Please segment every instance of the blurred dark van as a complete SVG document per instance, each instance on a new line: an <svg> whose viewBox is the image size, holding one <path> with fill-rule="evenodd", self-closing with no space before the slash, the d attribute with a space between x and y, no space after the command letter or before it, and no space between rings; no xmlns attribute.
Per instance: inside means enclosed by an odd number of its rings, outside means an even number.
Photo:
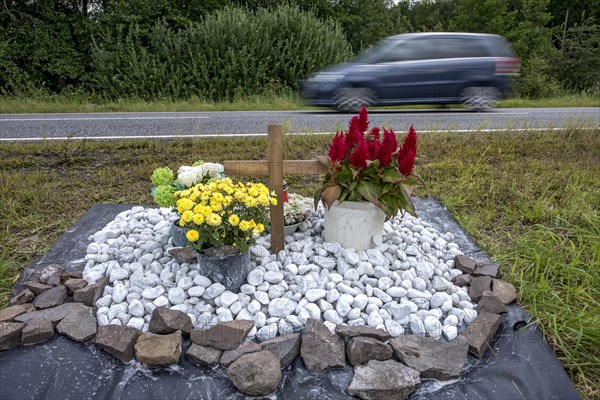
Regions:
<svg viewBox="0 0 600 400"><path fill-rule="evenodd" d="M347 63L342 64L314 73L301 83L302 96L311 104L317 106L332 106L343 111L357 111L363 106L376 106L410 104L463 104L467 107L478 110L493 107L496 101L509 93L512 78L519 75L521 64L507 40L500 35L467 33L411 33L388 37Z"/></svg>

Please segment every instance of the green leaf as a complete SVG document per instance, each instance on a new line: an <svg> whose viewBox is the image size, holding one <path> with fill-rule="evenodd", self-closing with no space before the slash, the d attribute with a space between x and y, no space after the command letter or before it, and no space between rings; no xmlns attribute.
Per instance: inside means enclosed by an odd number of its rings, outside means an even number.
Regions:
<svg viewBox="0 0 600 400"><path fill-rule="evenodd" d="M415 217L417 217L417 214L414 205L405 185L401 185L402 194L403 194L402 198L404 201L403 208L410 214Z"/></svg>
<svg viewBox="0 0 600 400"><path fill-rule="evenodd" d="M336 182L341 183L348 183L352 182L353 178L353 175L351 170L347 168L345 168L335 174L335 176Z"/></svg>
<svg viewBox="0 0 600 400"><path fill-rule="evenodd" d="M391 183L395 183L403 181L405 179L404 177L397 169L393 168L389 168L384 171L382 179L385 182Z"/></svg>
<svg viewBox="0 0 600 400"><path fill-rule="evenodd" d="M357 185L357 190L362 196L362 197L376 206L380 208L387 214L386 210L379 200L380 194L377 187L371 183L366 181L362 181Z"/></svg>
<svg viewBox="0 0 600 400"><path fill-rule="evenodd" d="M320 202L322 194L322 189L316 190L313 196L314 204L314 210L316 211L318 207L319 202Z"/></svg>

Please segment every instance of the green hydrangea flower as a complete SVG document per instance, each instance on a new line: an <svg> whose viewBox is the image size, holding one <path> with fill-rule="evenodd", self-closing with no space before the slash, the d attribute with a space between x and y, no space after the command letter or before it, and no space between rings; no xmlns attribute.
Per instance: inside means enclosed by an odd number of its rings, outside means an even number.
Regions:
<svg viewBox="0 0 600 400"><path fill-rule="evenodd" d="M168 167L159 168L155 169L151 177L151 180L155 187L156 186L167 185L171 185L175 179L174 172Z"/></svg>
<svg viewBox="0 0 600 400"><path fill-rule="evenodd" d="M176 204L176 200L173 194L176 190L175 186L169 185L160 185L155 188L153 194L154 200L159 206L164 207L174 207Z"/></svg>

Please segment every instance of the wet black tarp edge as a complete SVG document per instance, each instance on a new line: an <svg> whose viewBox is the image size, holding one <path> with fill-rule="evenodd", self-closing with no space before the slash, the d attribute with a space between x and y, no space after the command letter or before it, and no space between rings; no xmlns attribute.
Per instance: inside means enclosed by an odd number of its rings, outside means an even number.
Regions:
<svg viewBox="0 0 600 400"><path fill-rule="evenodd" d="M228 379L224 367L210 368L189 363L182 355L179 365L161 368L149 368L137 362L124 364L91 343L77 343L58 335L49 341L35 346L19 347L0 353L0 400L40 399L243 399ZM460 380L453 382L424 381L410 399L561 399L579 399L561 364L534 323L529 323L531 318L519 305L510 305L508 313L503 315L501 326L495 336L493 344L481 361L469 356ZM51 250L23 273L20 282L26 281L32 273L51 263L57 263L70 270L81 270L89 236L103 227L120 212L129 209L133 205L96 204L70 229L63 234ZM313 374L304 369L301 359L297 358L291 366L285 369L278 390L267 398L276 399L317 399L321 400L352 399L345 391L352 378L352 370L348 365L345 369ZM452 232L462 251L481 262L490 260L436 199L414 199L420 217L442 232ZM186 340L184 350L190 344Z"/></svg>

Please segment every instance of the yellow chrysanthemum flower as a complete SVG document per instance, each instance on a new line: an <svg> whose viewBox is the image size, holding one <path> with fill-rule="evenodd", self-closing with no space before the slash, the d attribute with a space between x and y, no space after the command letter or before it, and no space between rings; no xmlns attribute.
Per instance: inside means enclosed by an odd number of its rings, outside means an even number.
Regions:
<svg viewBox="0 0 600 400"><path fill-rule="evenodd" d="M235 214L233 214L229 217L228 222L233 226L238 226L238 225L240 222L240 217Z"/></svg>
<svg viewBox="0 0 600 400"><path fill-rule="evenodd" d="M191 229L193 230L189 230L186 234L186 237L189 241L194 242L196 242L199 238L199 232L195 230Z"/></svg>
<svg viewBox="0 0 600 400"><path fill-rule="evenodd" d="M187 223L192 221L194 215L192 211L191 210L187 210L183 212L180 219Z"/></svg>
<svg viewBox="0 0 600 400"><path fill-rule="evenodd" d="M256 197L260 195L260 194L259 190L255 187L250 187L248 190L248 194L254 197Z"/></svg>
<svg viewBox="0 0 600 400"><path fill-rule="evenodd" d="M202 211L201 213L203 214L205 218L212 214L212 208L208 206L203 206Z"/></svg>
<svg viewBox="0 0 600 400"><path fill-rule="evenodd" d="M213 212L218 212L222 210L222 207L220 203L211 203L210 207Z"/></svg>
<svg viewBox="0 0 600 400"><path fill-rule="evenodd" d="M190 210L194 207L195 203L192 201L186 198L182 198L177 201L177 206L179 213L182 213L186 211Z"/></svg>
<svg viewBox="0 0 600 400"><path fill-rule="evenodd" d="M268 196L269 195L269 191L267 187L261 184L259 189L260 195L264 196Z"/></svg>
<svg viewBox="0 0 600 400"><path fill-rule="evenodd" d="M206 218L206 222L208 225L215 226L215 227L220 225L222 221L222 220L220 216L216 214L211 214Z"/></svg>
<svg viewBox="0 0 600 400"><path fill-rule="evenodd" d="M270 199L271 205L275 205L274 206L278 204L277 201L278 200L274 197L273 197Z"/></svg>
<svg viewBox="0 0 600 400"><path fill-rule="evenodd" d="M253 229L256 228L257 225L255 221L253 220L255 219L251 219L249 222L250 229L251 228Z"/></svg>
<svg viewBox="0 0 600 400"><path fill-rule="evenodd" d="M267 196L261 194L257 199L259 205L265 207L269 206L269 200Z"/></svg>
<svg viewBox="0 0 600 400"><path fill-rule="evenodd" d="M200 225L204 223L205 219L203 215L199 213L194 213L192 221L193 219L194 224Z"/></svg>
<svg viewBox="0 0 600 400"><path fill-rule="evenodd" d="M247 196L244 201L245 205L250 208L254 207L258 204L257 199L249 196Z"/></svg>
<svg viewBox="0 0 600 400"><path fill-rule="evenodd" d="M256 231L257 229L259 234L260 233L264 232L265 228L264 224L260 223L256 225Z"/></svg>
<svg viewBox="0 0 600 400"><path fill-rule="evenodd" d="M223 201L224 197L222 194L217 192L212 195L211 202L219 202L219 203Z"/></svg>
<svg viewBox="0 0 600 400"><path fill-rule="evenodd" d="M239 228L244 231L251 229L250 226L249 222L245 220L242 220L239 224Z"/></svg>

